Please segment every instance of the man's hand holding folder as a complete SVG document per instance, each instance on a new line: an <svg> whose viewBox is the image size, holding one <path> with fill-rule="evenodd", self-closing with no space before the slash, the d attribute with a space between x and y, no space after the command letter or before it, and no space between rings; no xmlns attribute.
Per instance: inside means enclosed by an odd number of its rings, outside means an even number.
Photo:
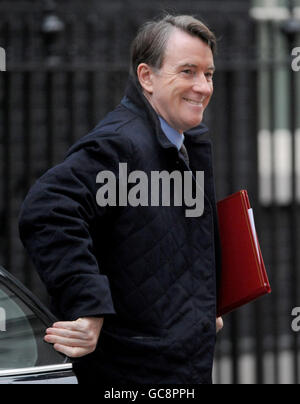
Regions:
<svg viewBox="0 0 300 404"><path fill-rule="evenodd" d="M223 329L224 325L222 317L218 317L216 321L216 328L218 334L222 329Z"/></svg>
<svg viewBox="0 0 300 404"><path fill-rule="evenodd" d="M263 260L255 228L253 211L251 208L248 196L247 191L241 191L217 203L218 205L218 210L222 251L222 269L218 300L218 317L228 313L237 308L256 299L261 296L271 292L270 286Z"/></svg>

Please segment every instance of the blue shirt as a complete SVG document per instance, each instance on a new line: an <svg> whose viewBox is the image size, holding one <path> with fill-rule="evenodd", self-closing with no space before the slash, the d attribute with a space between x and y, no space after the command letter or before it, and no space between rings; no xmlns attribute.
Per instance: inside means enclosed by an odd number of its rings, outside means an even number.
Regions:
<svg viewBox="0 0 300 404"><path fill-rule="evenodd" d="M180 150L184 141L184 136L185 135L181 134L169 125L164 119L159 116L160 124L161 122L161 127L163 131L171 143L172 143L176 146L178 150Z"/></svg>

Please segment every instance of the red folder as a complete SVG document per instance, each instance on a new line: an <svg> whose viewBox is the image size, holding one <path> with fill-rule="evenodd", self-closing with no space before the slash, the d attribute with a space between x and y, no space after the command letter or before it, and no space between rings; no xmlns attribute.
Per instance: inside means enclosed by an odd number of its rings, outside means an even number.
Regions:
<svg viewBox="0 0 300 404"><path fill-rule="evenodd" d="M271 290L256 232L250 204L247 191L243 190L223 200L218 203L218 211L222 252L222 269L220 287L218 299L218 317L226 314L233 310L262 296L271 292Z"/></svg>

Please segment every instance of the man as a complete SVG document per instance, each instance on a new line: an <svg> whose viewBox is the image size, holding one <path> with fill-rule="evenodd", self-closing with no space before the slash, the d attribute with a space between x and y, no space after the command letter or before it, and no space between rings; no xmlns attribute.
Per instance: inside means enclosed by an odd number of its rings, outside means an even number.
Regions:
<svg viewBox="0 0 300 404"><path fill-rule="evenodd" d="M204 24L190 16L168 16L159 21L151 22L142 27L132 46L131 76L123 101L94 130L71 148L64 162L47 172L32 188L24 203L20 218L20 231L21 237L51 295L55 313L63 320L47 330L45 341L53 344L56 350L76 359L74 369L81 383L95 382L99 384L158 383L211 383L212 364L216 336L216 288L220 257L211 150L211 143L203 138L208 129L201 125L203 115L213 93L214 53L216 42L214 35ZM205 171L204 211L201 217L185 217L185 206L133 206L111 203L99 205L99 173L113 173L117 183L121 182L120 163L127 164L129 172L144 172L149 179L152 172L191 172L195 181L196 172ZM218 319L217 329L222 328L222 320Z"/></svg>

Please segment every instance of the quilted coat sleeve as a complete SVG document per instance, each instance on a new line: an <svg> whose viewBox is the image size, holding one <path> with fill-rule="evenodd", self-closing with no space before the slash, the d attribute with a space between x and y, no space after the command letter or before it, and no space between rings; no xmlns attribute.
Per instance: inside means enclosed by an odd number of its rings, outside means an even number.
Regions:
<svg viewBox="0 0 300 404"><path fill-rule="evenodd" d="M94 247L91 229L97 219L98 231L101 232L101 219L105 217L108 208L100 208L96 202L96 175L103 170L116 170L118 166L118 161L127 159L127 153L122 142L117 138L107 138L100 143L90 140L87 144L75 151L61 164L48 171L31 189L23 204L20 215L19 226L21 239L31 258L52 299L56 314L62 319L72 321L80 317L95 316L102 316L115 313L108 278L100 272L99 264L94 253Z"/></svg>

